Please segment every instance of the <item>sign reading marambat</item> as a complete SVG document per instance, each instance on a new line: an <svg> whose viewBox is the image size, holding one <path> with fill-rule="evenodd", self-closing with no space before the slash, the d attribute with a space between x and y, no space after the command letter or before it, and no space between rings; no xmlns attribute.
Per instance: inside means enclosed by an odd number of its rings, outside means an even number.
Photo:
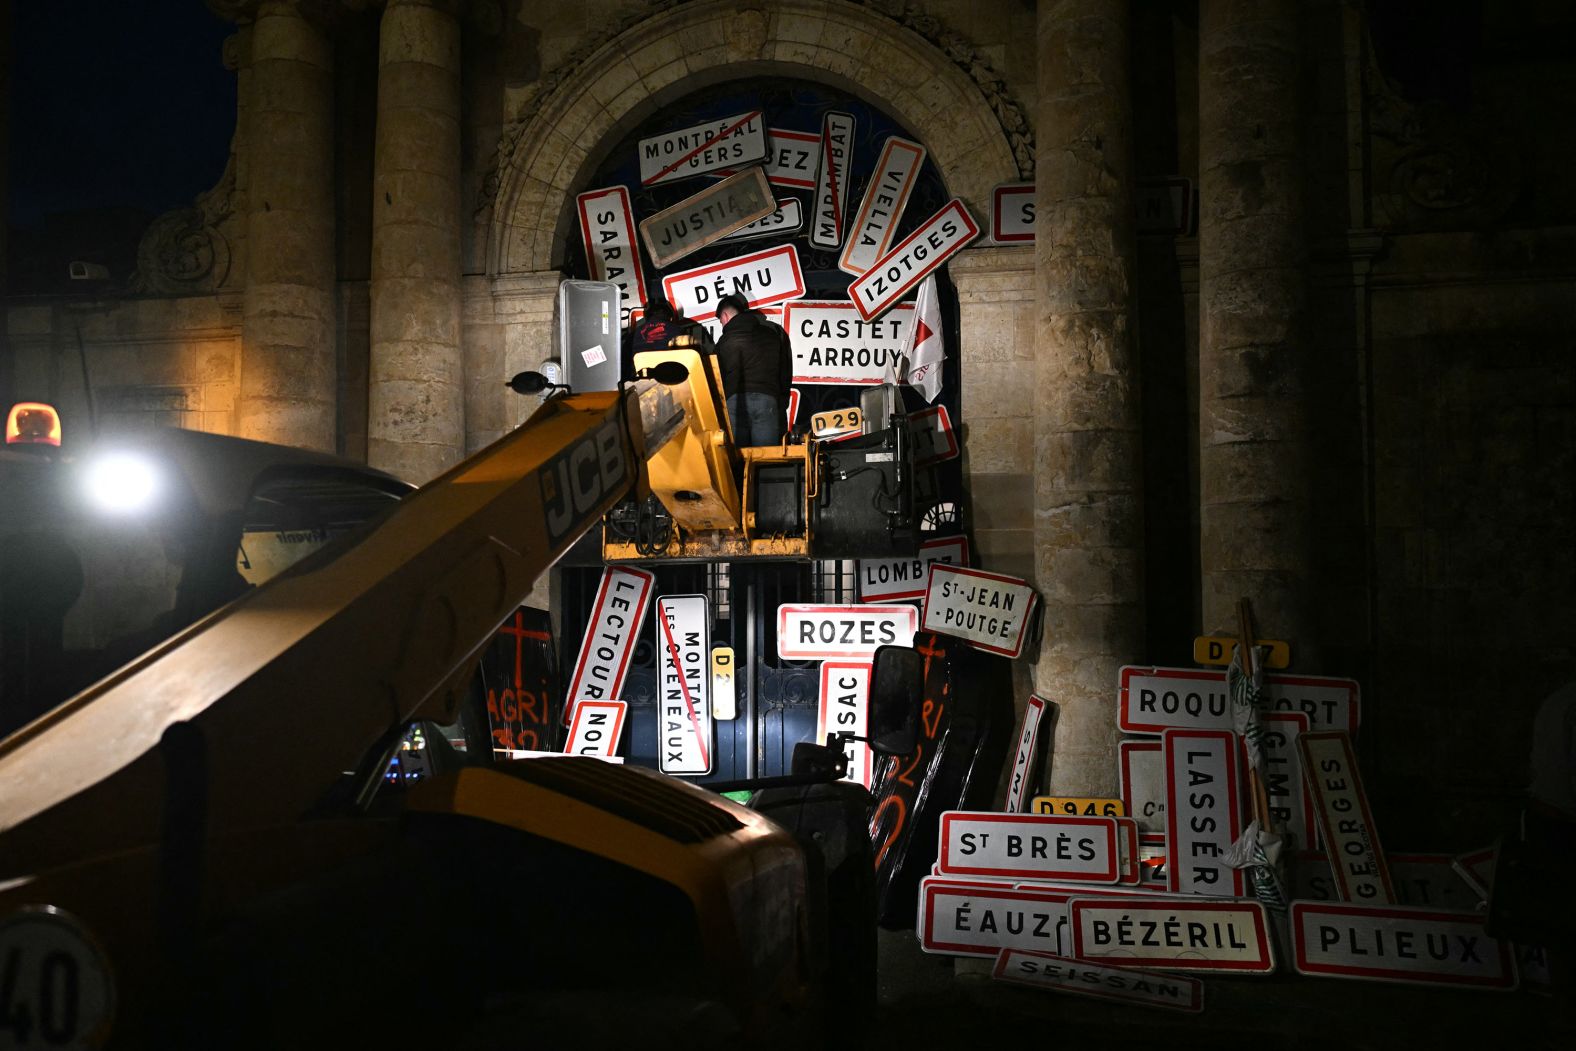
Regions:
<svg viewBox="0 0 1576 1051"><path fill-rule="evenodd" d="M746 226L775 212L777 204L763 171L757 167L739 173L704 189L683 201L640 221L640 232L654 266L661 268Z"/></svg>

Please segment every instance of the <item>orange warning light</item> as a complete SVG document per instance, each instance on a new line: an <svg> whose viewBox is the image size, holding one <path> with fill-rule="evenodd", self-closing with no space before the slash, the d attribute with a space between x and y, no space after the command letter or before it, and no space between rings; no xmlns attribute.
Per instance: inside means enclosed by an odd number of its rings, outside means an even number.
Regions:
<svg viewBox="0 0 1576 1051"><path fill-rule="evenodd" d="M42 403L22 402L13 405L7 419L5 437L6 444L38 444L59 447L61 443L61 425L58 413L52 406Z"/></svg>

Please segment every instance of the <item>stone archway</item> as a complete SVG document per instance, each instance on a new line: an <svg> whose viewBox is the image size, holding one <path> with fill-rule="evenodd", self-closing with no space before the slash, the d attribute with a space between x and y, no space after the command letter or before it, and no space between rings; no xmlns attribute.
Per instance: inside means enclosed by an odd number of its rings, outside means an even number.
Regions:
<svg viewBox="0 0 1576 1051"><path fill-rule="evenodd" d="M762 10L740 11L737 0L689 0L645 17L594 49L525 104L501 151L490 236L489 269L494 278L555 270L554 249L568 234L573 194L601 159L595 150L672 98L740 75L781 74L828 83L878 104L921 135L951 192L963 198L978 216L986 216L993 186L1031 175L1032 157L1019 142L1017 157L1002 120L977 82L944 51L898 21L849 0L782 0Z"/></svg>

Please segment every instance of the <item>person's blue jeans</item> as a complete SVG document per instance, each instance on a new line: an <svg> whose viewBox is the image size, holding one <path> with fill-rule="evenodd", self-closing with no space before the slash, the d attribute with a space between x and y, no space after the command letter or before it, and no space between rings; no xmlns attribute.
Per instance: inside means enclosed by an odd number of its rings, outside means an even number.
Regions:
<svg viewBox="0 0 1576 1051"><path fill-rule="evenodd" d="M740 447L774 445L780 442L784 431L786 420L777 398L769 393L747 392L743 394L729 395L726 399L726 406L736 445Z"/></svg>

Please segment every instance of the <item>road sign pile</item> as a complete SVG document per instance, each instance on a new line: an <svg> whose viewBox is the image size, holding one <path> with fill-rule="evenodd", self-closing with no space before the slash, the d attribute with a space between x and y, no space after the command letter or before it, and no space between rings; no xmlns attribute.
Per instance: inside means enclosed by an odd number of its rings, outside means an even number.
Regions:
<svg viewBox="0 0 1576 1051"><path fill-rule="evenodd" d="M1234 730L1225 672L1213 669L1124 667L1118 685L1120 798L1062 798L1029 794L1044 699L1032 698L1026 711L1004 813L952 812L943 815L937 863L921 883L916 930L924 951L994 960L993 978L1037 988L1191 1012L1203 1010L1202 974L1269 975L1288 960L1298 974L1497 991L1548 984L1543 951L1496 940L1485 931L1484 908L1492 872L1492 854L1387 854L1382 850L1351 744L1359 723L1359 686L1351 679L1268 674L1259 695L1259 768L1249 783L1243 740ZM1259 807L1286 845L1283 895L1268 893L1250 877L1240 849L1260 786ZM1201 639L1229 659L1233 641ZM1285 657L1270 650L1268 664L1285 668Z"/></svg>

